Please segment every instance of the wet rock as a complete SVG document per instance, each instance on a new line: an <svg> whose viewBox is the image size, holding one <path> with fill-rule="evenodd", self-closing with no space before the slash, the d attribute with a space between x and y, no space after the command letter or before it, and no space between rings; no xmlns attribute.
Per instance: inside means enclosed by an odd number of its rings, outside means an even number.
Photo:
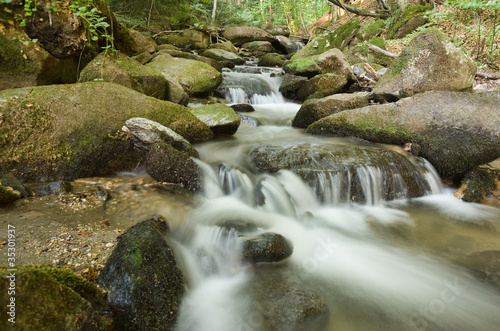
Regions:
<svg viewBox="0 0 500 331"><path fill-rule="evenodd" d="M195 163L186 152L179 151L170 145L163 143L159 143L152 145L146 157L146 168L149 175L159 182L164 182L177 184L193 192L199 191L202 185L198 166Z"/></svg>
<svg viewBox="0 0 500 331"><path fill-rule="evenodd" d="M98 284L108 291L108 298L116 327L123 330L173 330L175 325L181 300L185 292L183 276L179 269L173 252L166 239L168 235L168 225L164 218L158 217L140 223L132 227L118 238L118 243L107 262L98 279Z"/></svg>
<svg viewBox="0 0 500 331"><path fill-rule="evenodd" d="M489 275L490 274L496 274L500 276L500 251L488 250L489 251L476 252L471 254L467 256L464 262L469 268L477 270Z"/></svg>
<svg viewBox="0 0 500 331"><path fill-rule="evenodd" d="M255 119L248 116L243 115L239 113L238 112L238 116L241 118L240 127L254 127L259 125L259 122Z"/></svg>
<svg viewBox="0 0 500 331"><path fill-rule="evenodd" d="M31 196L31 194L27 188L14 176L11 174L7 174L2 177L1 181L1 185L5 187L10 187L14 190L18 191L22 196L24 198Z"/></svg>
<svg viewBox="0 0 500 331"><path fill-rule="evenodd" d="M283 48L287 54L289 54L297 52L299 49L297 43L291 40L285 36L281 35L277 35L276 38L281 46L282 50Z"/></svg>
<svg viewBox="0 0 500 331"><path fill-rule="evenodd" d="M264 55L260 58L258 62L258 66L275 67L282 67L285 62L284 57L283 57L277 53L269 53Z"/></svg>
<svg viewBox="0 0 500 331"><path fill-rule="evenodd" d="M3 123L0 129L0 173L11 173L22 181L37 181L72 180L76 178L96 176L132 169L137 165L138 159L133 150L132 140L121 130L125 121L133 117L147 118L168 127L191 142L198 142L210 139L213 135L209 128L192 114L183 106L149 97L117 84L102 82L88 82L78 84L34 87L0 92L0 99L6 100L3 104Z"/></svg>
<svg viewBox="0 0 500 331"><path fill-rule="evenodd" d="M33 192L38 196L44 196L54 194L61 194L68 193L72 191L72 186L70 182L66 181L55 181L57 182L52 182L44 184L33 189Z"/></svg>
<svg viewBox="0 0 500 331"><path fill-rule="evenodd" d="M145 155L151 148L152 144L163 142L170 145L180 151L185 152L194 157L198 157L198 153L194 147L184 138L170 129L156 122L143 118L132 118L125 121L125 126L128 130L128 133L133 137L135 148L139 150L141 155Z"/></svg>
<svg viewBox="0 0 500 331"><path fill-rule="evenodd" d="M223 32L222 36L230 41L236 46L240 46L246 43L254 41L266 41L271 42L275 41L274 36L267 32L261 29L256 27L241 26L239 27L229 27Z"/></svg>
<svg viewBox="0 0 500 331"><path fill-rule="evenodd" d="M237 130L240 124L240 118L234 111L231 107L221 104L212 104L196 108L192 108L191 112L202 121L209 126L212 131L215 135L233 135Z"/></svg>
<svg viewBox="0 0 500 331"><path fill-rule="evenodd" d="M136 51L137 53L141 53L145 52L150 53L150 54L155 52L158 50L158 46L154 40L149 36L147 36L138 31L131 29L129 30L131 35L134 39L137 46Z"/></svg>
<svg viewBox="0 0 500 331"><path fill-rule="evenodd" d="M104 293L94 285L75 275L71 272L50 268L18 267L14 279L9 278L10 274L6 269L0 269L0 287L1 291L0 298L4 303L9 303L12 296L8 294L11 281L15 283L15 328L22 330L105 330L105 325L98 309L103 309L102 304L105 299ZM9 314L0 320L0 329L9 330L14 324L8 322Z"/></svg>
<svg viewBox="0 0 500 331"><path fill-rule="evenodd" d="M474 202L478 203L482 202L491 203L500 203L500 168L495 168L488 165L484 166L481 166L466 173L462 179L460 188L455 192L455 196L460 199L467 202Z"/></svg>
<svg viewBox="0 0 500 331"><path fill-rule="evenodd" d="M230 230L232 229L242 234L254 232L257 230L257 225L251 222L251 221L242 220L238 220L234 219L236 220L227 220L219 221L216 225L227 229Z"/></svg>
<svg viewBox="0 0 500 331"><path fill-rule="evenodd" d="M282 261L292 255L293 251L293 244L281 235L274 233L264 233L255 237L246 239L243 242L242 257L243 261L248 262L253 264L258 263L269 263Z"/></svg>
<svg viewBox="0 0 500 331"><path fill-rule="evenodd" d="M10 187L5 187L1 185L0 186L0 206L3 205L8 205L21 198L22 196L20 192L15 190Z"/></svg>
<svg viewBox="0 0 500 331"><path fill-rule="evenodd" d="M255 111L255 110L252 105L248 104L235 104L230 106L235 112L251 112Z"/></svg>
<svg viewBox="0 0 500 331"><path fill-rule="evenodd" d="M285 97L294 100L300 100L298 96L298 91L301 90L308 80L306 77L301 76L297 76L289 74L285 74L281 84L279 90Z"/></svg>
<svg viewBox="0 0 500 331"><path fill-rule="evenodd" d="M370 106L339 113L324 118L308 126L307 133L331 136L346 136L362 138L374 142L401 145L411 142L419 151L419 155L429 160L441 175L446 176L465 173L480 165L490 162L500 157L500 117L498 111L498 104L500 104L500 92L486 92L478 94L462 92L429 92L400 100L396 103ZM481 112L476 111L481 108Z"/></svg>
<svg viewBox="0 0 500 331"><path fill-rule="evenodd" d="M472 88L473 80L477 69L474 63L452 44L443 32L435 28L431 28L417 34L392 63L387 72L381 78L373 90L375 99L392 101L428 91L459 91Z"/></svg>
<svg viewBox="0 0 500 331"><path fill-rule="evenodd" d="M252 41L244 44L241 47L253 53L271 53L276 52L271 42L267 41Z"/></svg>
<svg viewBox="0 0 500 331"><path fill-rule="evenodd" d="M224 49L212 48L204 51L201 55L219 61L229 61L235 64L236 65L240 65L245 63L246 62L243 58L236 54L232 52L226 50Z"/></svg>
<svg viewBox="0 0 500 331"><path fill-rule="evenodd" d="M103 81L116 83L135 90L146 95L154 97L163 100L166 98L166 81L163 75L147 66L142 65L137 61L118 51L109 54L104 52L95 57L81 72L79 82Z"/></svg>
<svg viewBox="0 0 500 331"><path fill-rule="evenodd" d="M304 284L301 280L285 272L270 266L262 266L255 270L255 275L249 285L249 290L254 300L253 318L252 321L264 321L260 329L267 330L292 331L324 330L327 325L329 317L329 311L322 297Z"/></svg>
<svg viewBox="0 0 500 331"><path fill-rule="evenodd" d="M366 106L368 106L370 98L369 94L364 92L349 94L337 94L329 96L325 98L308 100L304 102L293 120L292 124L294 127L305 128L320 119L342 111L348 109L360 108Z"/></svg>

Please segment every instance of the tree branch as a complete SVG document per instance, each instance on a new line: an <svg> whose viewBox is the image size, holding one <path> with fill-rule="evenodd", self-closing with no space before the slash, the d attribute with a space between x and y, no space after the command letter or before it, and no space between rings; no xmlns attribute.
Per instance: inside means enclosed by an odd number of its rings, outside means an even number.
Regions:
<svg viewBox="0 0 500 331"><path fill-rule="evenodd" d="M399 55L398 54L392 53L383 49L372 44L368 44L368 48L373 51L377 52L391 58L395 58Z"/></svg>
<svg viewBox="0 0 500 331"><path fill-rule="evenodd" d="M360 16L369 16L379 18L387 18L390 16L390 12L385 10L363 10L359 9L356 7L345 3L339 0L328 0L328 1L341 8L349 12L351 12Z"/></svg>

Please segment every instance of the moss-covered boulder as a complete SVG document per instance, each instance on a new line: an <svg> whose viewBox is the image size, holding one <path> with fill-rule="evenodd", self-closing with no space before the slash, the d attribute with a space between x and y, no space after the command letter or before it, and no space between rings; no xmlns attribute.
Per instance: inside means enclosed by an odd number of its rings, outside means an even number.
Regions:
<svg viewBox="0 0 500 331"><path fill-rule="evenodd" d="M130 28L130 33L134 40L137 46L136 49L136 53L140 54L141 53L145 52L149 53L153 53L157 51L158 50L158 46L154 40L149 36L147 36L138 31L131 29Z"/></svg>
<svg viewBox="0 0 500 331"><path fill-rule="evenodd" d="M240 65L245 63L246 62L243 58L236 54L232 52L228 51L224 49L215 48L211 48L204 51L201 55L218 61L230 61L234 63L236 65Z"/></svg>
<svg viewBox="0 0 500 331"><path fill-rule="evenodd" d="M285 97L294 100L300 100L298 95L298 91L302 89L308 80L306 77L293 75L289 74L285 74L280 85L279 90Z"/></svg>
<svg viewBox="0 0 500 331"><path fill-rule="evenodd" d="M364 107L369 105L370 98L369 94L364 92L359 93L349 94L337 94L326 97L325 98L308 100L302 104L292 122L292 126L302 128L306 128L311 124L322 118L326 117L344 110Z"/></svg>
<svg viewBox="0 0 500 331"><path fill-rule="evenodd" d="M344 55L339 49L331 49L321 54L304 57L303 58L293 59L285 64L283 68L285 72L293 75L297 75L309 77L309 78L319 74L331 73L346 77L347 82L354 79L354 75L351 67Z"/></svg>
<svg viewBox="0 0 500 331"><path fill-rule="evenodd" d="M345 76L332 73L323 74L317 75L307 81L298 91L296 96L296 100L304 100L321 98L337 93L343 89L347 85L349 81Z"/></svg>
<svg viewBox="0 0 500 331"><path fill-rule="evenodd" d="M187 51L196 49L195 42L189 38L180 36L181 35L175 34L169 34L165 35L162 35L157 37L155 40L159 45L167 44L172 45L182 50L183 50Z"/></svg>
<svg viewBox="0 0 500 331"><path fill-rule="evenodd" d="M118 51L109 53L104 52L100 54L85 67L80 74L80 82L102 81L116 83L135 90L146 95L154 97L163 100L166 98L167 88L167 84L166 80L162 74L148 67L141 64L137 61Z"/></svg>
<svg viewBox="0 0 500 331"><path fill-rule="evenodd" d="M494 204L500 204L500 167L495 168L489 165L481 166L466 173L462 179L460 188L455 192L455 196L463 201L480 203L482 202Z"/></svg>
<svg viewBox="0 0 500 331"><path fill-rule="evenodd" d="M235 46L228 40L229 41L214 43L216 44L212 44L208 47L211 49L222 49L232 53L237 54L238 52Z"/></svg>
<svg viewBox="0 0 500 331"><path fill-rule="evenodd" d="M17 191L11 187L7 187L0 185L0 206L10 204L14 202L22 197L21 192Z"/></svg>
<svg viewBox="0 0 500 331"><path fill-rule="evenodd" d="M253 53L258 54L271 53L276 52L276 51L271 42L267 41L252 41L244 44L241 47Z"/></svg>
<svg viewBox="0 0 500 331"><path fill-rule="evenodd" d="M176 322L180 302L185 292L183 276L179 269L173 252L167 240L168 234L168 228L167 221L160 216L140 223L132 227L118 238L118 243L108 260L98 279L98 283L108 291L108 298L116 327L121 330L173 330Z"/></svg>
<svg viewBox="0 0 500 331"><path fill-rule="evenodd" d="M433 8L431 6L416 5L414 6L409 6L401 10L397 10L393 16L391 25L389 26L389 30L387 34L387 39L397 39L402 38L414 31L419 27L425 25L429 21L425 14Z"/></svg>
<svg viewBox="0 0 500 331"><path fill-rule="evenodd" d="M266 23L262 25L261 29L269 33L274 36L284 36L286 37L290 36L290 31L288 26L284 25L275 25Z"/></svg>
<svg viewBox="0 0 500 331"><path fill-rule="evenodd" d="M370 106L358 109L344 111L319 120L308 127L307 132L313 134L333 136L349 136L362 138L373 142L403 145L411 142L414 153L424 157L430 161L441 175L446 176L464 173L478 166L494 160L500 157L500 114L497 109L500 102L500 92L487 92L476 94L464 92L442 92L429 92L403 99L395 103Z"/></svg>
<svg viewBox="0 0 500 331"><path fill-rule="evenodd" d="M56 85L0 91L0 100L4 99L1 110L3 122L0 126L0 173L11 173L22 180L71 180L80 177L109 174L115 171L129 169L138 161L131 148L131 141L121 129L127 119L134 117L144 117L155 121L170 128L191 142L198 142L210 139L213 135L209 128L182 106L150 97L117 84L102 82L89 82L69 85Z"/></svg>
<svg viewBox="0 0 500 331"><path fill-rule="evenodd" d="M223 104L218 103L216 104L211 104L196 108L192 108L191 111L194 115L210 127L210 128L215 135L233 135L237 130L240 124L241 119L235 112L232 108Z"/></svg>
<svg viewBox="0 0 500 331"><path fill-rule="evenodd" d="M363 41L367 41L371 39L375 38L381 35L384 30L385 26L385 21L381 19L380 19L364 26L359 29L356 35L356 39L361 42Z"/></svg>
<svg viewBox="0 0 500 331"><path fill-rule="evenodd" d="M351 20L334 31L329 31L316 37L294 55L291 59L294 60L304 57L321 54L330 49L336 48L342 50L346 48L355 36L360 27L360 18L356 18Z"/></svg>
<svg viewBox="0 0 500 331"><path fill-rule="evenodd" d="M61 60L56 58L42 48L40 44L31 42L26 45L22 42L23 40L30 41L29 37L22 31L18 30L10 30L0 24L0 90L29 86L46 85L57 83L70 83L76 81L78 64L76 59L67 59Z"/></svg>
<svg viewBox="0 0 500 331"><path fill-rule="evenodd" d="M0 329L9 331L13 326L20 330L104 330L106 327L100 314L106 304L105 295L99 288L68 270L57 269L48 267L17 267L17 271L13 273L4 268L0 269L0 286L1 292L0 297L6 306L5 315L0 322ZM15 295L8 295L13 283L15 288ZM14 317L15 325L7 319ZM16 312L12 315L8 314L10 311Z"/></svg>
<svg viewBox="0 0 500 331"><path fill-rule="evenodd" d="M212 67L200 61L186 59L180 58L176 58L168 54L162 53L154 58L148 65L151 68L162 73L166 77L176 80L183 88L186 93L190 96L203 95L217 88L222 82L222 74Z"/></svg>
<svg viewBox="0 0 500 331"><path fill-rule="evenodd" d="M376 99L392 101L427 91L459 91L471 88L477 68L471 59L467 57L451 43L444 33L434 27L420 33L406 46L398 57L393 62L374 88L373 92Z"/></svg>
<svg viewBox="0 0 500 331"><path fill-rule="evenodd" d="M282 56L277 53L268 53L259 58L258 65L258 66L277 67L282 67L285 62L284 56Z"/></svg>
<svg viewBox="0 0 500 331"><path fill-rule="evenodd" d="M164 49L166 50L161 50L161 51L158 55L164 54L168 54L174 57L192 60L198 61L202 62L211 66L215 69L220 72L222 71L223 66L220 61L215 60L212 58L195 54L188 52L184 52L179 50L169 49Z"/></svg>
<svg viewBox="0 0 500 331"><path fill-rule="evenodd" d="M369 48L369 44L374 45L384 50L388 50L386 48L385 41L381 38L374 38L368 41L360 43L350 48L348 52L346 53L346 57L351 65L354 65L360 63L375 63L385 67L388 67L392 63L393 59L380 53L371 51Z"/></svg>
<svg viewBox="0 0 500 331"><path fill-rule="evenodd" d="M210 35L206 32L195 29L186 29L188 30L183 30L180 35L184 38L190 39L193 42L196 49L206 49L210 45L211 41Z"/></svg>
<svg viewBox="0 0 500 331"><path fill-rule="evenodd" d="M293 244L280 234L267 232L269 233L263 233L250 238L243 238L242 260L253 264L258 263L269 263L282 261L292 255L293 251Z"/></svg>
<svg viewBox="0 0 500 331"><path fill-rule="evenodd" d="M23 198L31 196L31 192L13 175L9 173L9 174L4 175L1 180L1 185L5 187L9 187L19 192Z"/></svg>
<svg viewBox="0 0 500 331"><path fill-rule="evenodd" d="M257 27L243 26L237 27L229 27L225 29L222 35L224 38L232 42L236 46L240 46L246 43L254 41L264 41L273 42L275 41L275 37L269 33Z"/></svg>

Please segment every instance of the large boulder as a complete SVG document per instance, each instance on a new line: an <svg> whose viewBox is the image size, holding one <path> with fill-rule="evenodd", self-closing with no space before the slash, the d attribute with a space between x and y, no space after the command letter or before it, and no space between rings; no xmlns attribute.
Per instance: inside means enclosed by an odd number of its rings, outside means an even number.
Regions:
<svg viewBox="0 0 500 331"><path fill-rule="evenodd" d="M273 42L275 41L275 37L269 33L257 27L240 26L238 27L229 27L223 31L222 36L230 41L236 46L240 46L246 43L253 41L264 41Z"/></svg>
<svg viewBox="0 0 500 331"><path fill-rule="evenodd" d="M325 98L308 100L302 104L299 110L292 121L292 126L302 128L306 128L311 124L322 118L326 117L344 110L364 107L369 105L370 97L368 93L360 92L361 93L347 94L337 94L326 97Z"/></svg>
<svg viewBox="0 0 500 331"><path fill-rule="evenodd" d="M147 36L138 31L131 29L129 30L131 35L134 39L137 46L136 51L136 53L144 53L142 52L152 53L156 52L158 50L158 46L154 40L149 36Z"/></svg>
<svg viewBox="0 0 500 331"><path fill-rule="evenodd" d="M161 35L156 37L156 42L160 45L169 44L167 45L172 45L179 49L181 49L185 51L188 51L196 49L195 43L192 39L178 35L179 34L168 34L166 35Z"/></svg>
<svg viewBox="0 0 500 331"><path fill-rule="evenodd" d="M419 27L429 22L426 13L432 10L431 6L416 5L414 6L409 6L401 10L398 9L395 13L393 17L391 25L389 26L389 30L387 34L387 39L397 39L402 38L416 30Z"/></svg>
<svg viewBox="0 0 500 331"><path fill-rule="evenodd" d="M84 68L80 74L80 82L104 81L116 83L153 97L164 100L166 98L167 86L166 80L162 74L148 67L143 65L119 51L108 54L105 52L101 53Z"/></svg>
<svg viewBox="0 0 500 331"><path fill-rule="evenodd" d="M293 245L291 242L281 235L276 233L263 233L251 238L244 238L243 243L242 256L243 262L248 262L253 264L258 263L268 263L281 261L292 255L293 251Z"/></svg>
<svg viewBox="0 0 500 331"><path fill-rule="evenodd" d="M499 161L490 164L478 167L466 173L462 179L460 188L455 192L455 196L463 201L480 203L482 202L492 204L500 204L500 159ZM495 167L495 163L498 165Z"/></svg>
<svg viewBox="0 0 500 331"><path fill-rule="evenodd" d="M284 65L284 71L293 75L305 76L310 78L318 74L333 73L345 77L349 81L354 79L354 75L351 67L344 55L339 49L331 49L319 55L308 56L294 59Z"/></svg>
<svg viewBox="0 0 500 331"><path fill-rule="evenodd" d="M228 40L229 41L214 43L216 44L212 44L208 47L211 49L222 49L232 53L237 54L238 52L235 46Z"/></svg>
<svg viewBox="0 0 500 331"><path fill-rule="evenodd" d="M2 116L2 125L0 125L0 173L12 173L21 180L72 180L76 178L107 174L132 168L138 161L131 148L131 141L121 129L126 120L133 117L141 117L150 119L168 127L191 142L198 142L210 139L213 135L209 128L189 112L187 108L176 104L150 97L114 83L98 82L89 82L77 84L44 86L0 91L0 101Z"/></svg>
<svg viewBox="0 0 500 331"><path fill-rule="evenodd" d="M185 292L185 284L183 276L179 269L173 252L167 240L168 234L168 226L166 220L161 217L157 217L137 224L118 237L118 243L108 260L98 279L98 284L108 291L108 298L116 327L121 330L173 330L175 325L181 300Z"/></svg>
<svg viewBox="0 0 500 331"><path fill-rule="evenodd" d="M374 88L373 92L376 99L393 101L427 91L457 91L471 89L474 77L477 70L475 64L450 42L448 38L439 29L431 28L420 33L405 47L401 53L393 62Z"/></svg>
<svg viewBox="0 0 500 331"><path fill-rule="evenodd" d="M332 136L348 136L357 137L375 142L401 145L411 142L413 152L429 160L441 175L446 176L464 173L479 165L487 163L500 157L500 114L497 109L500 102L500 92L486 92L478 94L462 92L436 91L420 94L413 97L403 99L395 103L376 105L354 110L349 110L321 119L308 127L307 133Z"/></svg>
<svg viewBox="0 0 500 331"><path fill-rule="evenodd" d="M300 48L297 42L293 41L287 37L279 35L275 37L278 41L282 49L284 49L287 54L289 54L297 52Z"/></svg>
<svg viewBox="0 0 500 331"><path fill-rule="evenodd" d="M282 67L285 62L284 57L283 57L277 53L269 53L259 58L258 65L258 66L277 67Z"/></svg>
<svg viewBox="0 0 500 331"><path fill-rule="evenodd" d="M308 79L306 77L293 75L289 74L285 74L280 85L279 90L285 97L294 100L300 100L298 93L307 83Z"/></svg>
<svg viewBox="0 0 500 331"><path fill-rule="evenodd" d="M210 35L206 32L195 29L186 29L188 30L183 30L180 35L185 38L187 38L191 40L194 44L196 49L207 49L211 42Z"/></svg>
<svg viewBox="0 0 500 331"><path fill-rule="evenodd" d="M393 58L387 56L380 53L371 51L369 48L370 44L374 45L384 50L388 50L386 48L385 41L381 38L374 38L368 41L360 43L350 48L346 54L346 58L348 59L349 63L353 65L361 63L368 63L372 64L375 63L385 67L387 67L393 62Z"/></svg>
<svg viewBox="0 0 500 331"><path fill-rule="evenodd" d="M230 61L234 63L236 65L240 65L245 63L244 59L238 55L232 52L228 51L224 49L215 48L211 48L204 51L201 55L218 61Z"/></svg>
<svg viewBox="0 0 500 331"><path fill-rule="evenodd" d="M317 75L307 81L304 85L300 87L295 96L295 100L299 100L299 101L317 98L322 98L339 92L351 81L345 76L332 73L326 73Z"/></svg>
<svg viewBox="0 0 500 331"><path fill-rule="evenodd" d="M271 42L267 41L252 41L250 42L244 43L241 47L253 53L259 54L266 53L272 53L276 51L273 46Z"/></svg>
<svg viewBox="0 0 500 331"><path fill-rule="evenodd" d="M192 60L199 61L205 63L209 65L215 69L220 72L222 71L223 65L218 61L212 58L195 54L188 52L184 52L179 50L171 49L163 49L160 54L168 54L174 57Z"/></svg>
<svg viewBox="0 0 500 331"><path fill-rule="evenodd" d="M289 26L284 25L282 26L269 24L265 23L267 24L263 24L261 28L265 31L269 33L274 36L278 36L279 35L287 37L290 36L290 31L288 27Z"/></svg>
<svg viewBox="0 0 500 331"><path fill-rule="evenodd" d="M198 118L210 127L210 128L215 135L233 135L237 130L240 124L241 119L235 112L232 108L223 104L211 104L191 109L191 112Z"/></svg>
<svg viewBox="0 0 500 331"><path fill-rule="evenodd" d="M172 57L171 55L163 53L155 57L148 65L149 67L162 73L166 77L174 78L182 86L184 90L189 96L193 96L205 94L217 88L222 82L222 74L212 67L202 62L193 60Z"/></svg>

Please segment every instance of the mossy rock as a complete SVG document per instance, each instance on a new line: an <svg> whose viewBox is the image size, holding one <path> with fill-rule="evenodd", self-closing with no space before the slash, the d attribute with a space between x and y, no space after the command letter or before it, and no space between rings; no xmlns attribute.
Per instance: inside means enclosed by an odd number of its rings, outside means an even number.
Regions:
<svg viewBox="0 0 500 331"><path fill-rule="evenodd" d="M243 44L241 47L253 53L258 54L272 53L276 52L271 42L267 41L253 41Z"/></svg>
<svg viewBox="0 0 500 331"><path fill-rule="evenodd" d="M181 33L181 37L186 38L192 41L193 42L196 49L206 49L210 45L211 41L210 35L207 32L198 30L199 29L186 29L188 30L183 30Z"/></svg>
<svg viewBox="0 0 500 331"><path fill-rule="evenodd" d="M117 84L102 82L88 82L77 84L44 86L2 91L0 97L8 100L3 105L3 124L0 128L0 173L11 173L22 180L72 180L76 178L108 174L121 170L128 170L138 161L131 149L131 141L121 129L127 119L134 117L147 118L168 127L191 142L199 142L211 139L212 133L208 127L189 112L187 108L173 103L152 98Z"/></svg>
<svg viewBox="0 0 500 331"><path fill-rule="evenodd" d="M15 190L21 193L22 197L25 198L31 196L31 192L13 175L9 173L9 174L4 175L1 179L1 185L5 187L10 187Z"/></svg>
<svg viewBox="0 0 500 331"><path fill-rule="evenodd" d="M297 94L303 87L307 83L308 79L302 76L297 76L289 74L284 74L279 90L285 97L294 100L300 100Z"/></svg>
<svg viewBox="0 0 500 331"><path fill-rule="evenodd" d="M131 35L134 39L137 46L136 49L136 53L140 54L141 53L145 52L149 53L153 53L157 51L158 50L158 46L154 40L149 36L147 36L138 31L131 29L129 29Z"/></svg>
<svg viewBox="0 0 500 331"><path fill-rule="evenodd" d="M169 44L179 48L179 49L186 50L191 50L196 49L195 42L189 38L188 38L173 34L168 34L170 35L162 36L160 37L156 40L159 45L165 44Z"/></svg>
<svg viewBox="0 0 500 331"><path fill-rule="evenodd" d="M356 18L351 20L334 31L325 33L316 37L294 55L291 59L295 60L299 58L320 54L330 49L335 48L342 50L346 48L354 37L359 29L360 25L360 18Z"/></svg>
<svg viewBox="0 0 500 331"><path fill-rule="evenodd" d="M199 55L206 57L219 61L230 61L234 63L236 65L240 65L245 63L246 62L243 58L236 54L232 52L228 51L224 49L215 48L211 48L206 50L202 53Z"/></svg>
<svg viewBox="0 0 500 331"><path fill-rule="evenodd" d="M166 98L167 88L167 84L166 80L162 74L148 67L141 64L137 61L118 51L109 53L104 52L99 55L83 69L80 75L80 82L102 81L116 83L135 90L146 95L154 97L163 100Z"/></svg>
<svg viewBox="0 0 500 331"><path fill-rule="evenodd" d="M16 329L29 330L105 330L106 327L100 315L100 310L106 306L105 294L99 288L68 270L57 269L49 267L17 267L15 274L15 296L8 296L9 281L7 277L11 274L6 268L0 269L0 283L2 302L10 303L11 298L15 298L15 323ZM8 321L7 316L0 321L0 329L9 330L12 324Z"/></svg>
<svg viewBox="0 0 500 331"><path fill-rule="evenodd" d="M416 5L414 6L409 6L402 10L397 10L393 16L391 25L389 26L389 30L387 35L387 39L397 39L402 38L414 31L419 27L427 23L428 19L424 16L427 12L432 10L431 6Z"/></svg>
<svg viewBox="0 0 500 331"><path fill-rule="evenodd" d="M163 54L168 54L174 57L175 57L192 60L199 61L209 65L215 69L220 72L222 71L223 65L218 61L212 58L205 56L194 54L189 52L185 52L178 50L169 49L165 49L158 53L157 56Z"/></svg>
<svg viewBox="0 0 500 331"><path fill-rule="evenodd" d="M0 185L0 206L10 204L21 198L21 194L20 193L16 194L15 190L11 188L3 187L5 186Z"/></svg>
<svg viewBox="0 0 500 331"><path fill-rule="evenodd" d="M122 235L118 237L118 242L107 262L98 279L98 284L108 291L108 297L117 329L122 330L173 330L175 325L181 300L185 292L185 284L183 275L179 269L173 252L167 240L168 234L168 228L167 221L161 217L156 217L142 222L130 228Z"/></svg>
<svg viewBox="0 0 500 331"><path fill-rule="evenodd" d="M282 67L285 62L284 58L280 55L277 53L268 53L261 57L258 62L258 66L277 67Z"/></svg>
<svg viewBox="0 0 500 331"><path fill-rule="evenodd" d="M203 106L191 109L191 112L199 119L209 126L212 131L215 135L233 135L237 130L240 124L241 120L240 118L231 107L223 104L218 103Z"/></svg>
<svg viewBox="0 0 500 331"><path fill-rule="evenodd" d="M359 109L344 111L324 118L308 126L307 133L331 136L345 136L362 138L373 142L402 145L410 143L415 147L414 151L431 162L441 176L450 176L464 173L478 166L492 161L500 157L500 116L498 112L498 104L500 104L500 92L486 92L478 94L463 92L429 92L400 100L396 103L370 106ZM481 112L476 111L481 108Z"/></svg>
<svg viewBox="0 0 500 331"><path fill-rule="evenodd" d="M500 203L500 169L487 166L481 166L468 172L462 178L462 184L458 191L454 194L464 201L469 202L474 202L478 203L486 201L491 201L497 198L497 203Z"/></svg>
<svg viewBox="0 0 500 331"><path fill-rule="evenodd" d="M385 67L389 67L393 60L393 59L377 52L374 52L370 50L368 45L371 44L377 46L383 50L387 50L386 45L384 39L377 37L365 42L356 45L350 48L348 52L346 53L346 57L351 65L354 65L363 62L371 63L375 63Z"/></svg>
<svg viewBox="0 0 500 331"><path fill-rule="evenodd" d="M385 21L381 19L379 19L359 29L358 33L356 34L356 38L360 40L361 41L366 41L377 37L384 31L385 25Z"/></svg>
<svg viewBox="0 0 500 331"><path fill-rule="evenodd" d="M237 54L238 52L235 46L228 40L228 41L216 43L209 46L209 49L222 49L232 53Z"/></svg>
<svg viewBox="0 0 500 331"><path fill-rule="evenodd" d="M348 82L354 79L354 75L351 67L344 55L339 49L331 49L321 54L304 57L293 60L293 59L285 64L283 68L285 72L294 75L299 75L311 78L319 74L323 74L330 73L345 77Z"/></svg>

